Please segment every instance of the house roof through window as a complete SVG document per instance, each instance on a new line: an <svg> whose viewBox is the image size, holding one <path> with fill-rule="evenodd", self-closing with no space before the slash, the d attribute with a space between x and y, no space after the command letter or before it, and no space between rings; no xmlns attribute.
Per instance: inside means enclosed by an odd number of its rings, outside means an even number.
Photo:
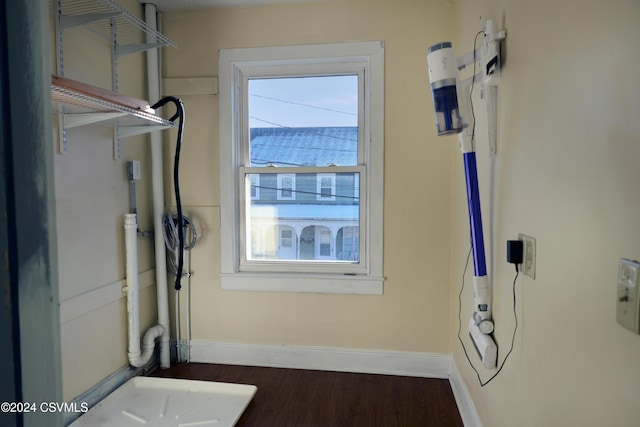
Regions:
<svg viewBox="0 0 640 427"><path fill-rule="evenodd" d="M326 166L330 165L347 166L354 166L358 164L358 127L313 127L287 128L267 127L267 128L250 128L250 149L252 166L265 166L272 165L285 167L292 166Z"/></svg>

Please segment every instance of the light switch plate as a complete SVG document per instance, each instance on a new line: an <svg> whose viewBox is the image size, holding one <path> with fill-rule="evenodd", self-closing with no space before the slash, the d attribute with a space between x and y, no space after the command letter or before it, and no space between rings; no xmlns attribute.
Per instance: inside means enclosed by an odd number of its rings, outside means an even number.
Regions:
<svg viewBox="0 0 640 427"><path fill-rule="evenodd" d="M640 333L640 302L639 297L638 284L640 273L640 263L627 259L620 259L619 262L617 287L616 320L623 326L637 333Z"/></svg>

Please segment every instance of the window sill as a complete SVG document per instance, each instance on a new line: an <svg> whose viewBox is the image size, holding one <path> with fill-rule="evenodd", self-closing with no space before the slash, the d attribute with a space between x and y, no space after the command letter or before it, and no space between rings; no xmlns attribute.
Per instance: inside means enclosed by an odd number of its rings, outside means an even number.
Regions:
<svg viewBox="0 0 640 427"><path fill-rule="evenodd" d="M244 273L221 274L222 290L243 291L291 292L302 293L356 294L368 295L383 295L384 278L368 276L328 274L323 275L317 274L292 274Z"/></svg>

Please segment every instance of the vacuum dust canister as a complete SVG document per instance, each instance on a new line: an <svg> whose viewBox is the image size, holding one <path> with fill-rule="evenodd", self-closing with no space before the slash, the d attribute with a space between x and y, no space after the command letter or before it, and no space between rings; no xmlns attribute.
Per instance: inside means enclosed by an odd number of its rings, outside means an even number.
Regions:
<svg viewBox="0 0 640 427"><path fill-rule="evenodd" d="M435 111L435 117L438 136L461 133L463 126L459 110L456 87L457 79L457 60L450 42L442 42L429 47L427 56L428 70Z"/></svg>

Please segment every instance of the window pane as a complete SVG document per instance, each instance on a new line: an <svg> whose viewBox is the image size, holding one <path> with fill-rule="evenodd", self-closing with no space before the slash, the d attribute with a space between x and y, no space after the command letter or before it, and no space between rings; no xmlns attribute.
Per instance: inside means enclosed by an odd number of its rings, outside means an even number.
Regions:
<svg viewBox="0 0 640 427"><path fill-rule="evenodd" d="M317 183L317 193L318 191L317 199L335 200L335 174L328 174L324 173L317 175L318 182Z"/></svg>
<svg viewBox="0 0 640 427"><path fill-rule="evenodd" d="M250 181L251 187L250 192L252 200L253 199L259 198L259 175L253 174L251 175L250 176Z"/></svg>
<svg viewBox="0 0 640 427"><path fill-rule="evenodd" d="M272 78L251 79L248 83L248 102L250 137L250 166L354 166L358 164L358 75L353 75L333 76Z"/></svg>
<svg viewBox="0 0 640 427"><path fill-rule="evenodd" d="M337 259L344 260L359 260L359 227L345 226L338 231L336 241Z"/></svg>
<svg viewBox="0 0 640 427"><path fill-rule="evenodd" d="M291 200L280 200L278 194L284 192L277 184L283 181L277 173L249 174L250 179L245 179L245 185L250 186L259 181L259 198L251 198L251 189L247 189L246 212L247 224L246 235L250 242L247 246L246 260L266 260L347 262L352 263L359 263L359 250L360 210L359 195L353 196L360 178L357 172L335 173L334 195L331 200L318 199L317 175L313 173L286 174L294 181ZM252 177L258 175L259 179Z"/></svg>
<svg viewBox="0 0 640 427"><path fill-rule="evenodd" d="M277 174L277 200L295 200L295 174Z"/></svg>

